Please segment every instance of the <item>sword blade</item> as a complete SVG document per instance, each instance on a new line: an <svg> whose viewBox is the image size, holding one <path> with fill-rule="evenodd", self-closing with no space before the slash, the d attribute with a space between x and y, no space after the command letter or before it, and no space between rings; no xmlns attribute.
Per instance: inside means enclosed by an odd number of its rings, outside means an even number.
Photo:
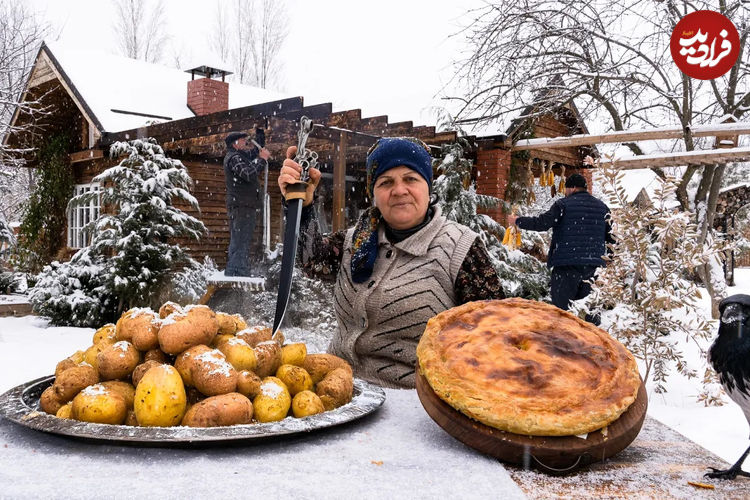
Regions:
<svg viewBox="0 0 750 500"><path fill-rule="evenodd" d="M272 335L275 335L279 328L284 317L287 307L290 295L295 262L302 206L303 199L295 199L288 202L287 211L286 226L284 235L282 255L282 262L276 308L272 331Z"/></svg>

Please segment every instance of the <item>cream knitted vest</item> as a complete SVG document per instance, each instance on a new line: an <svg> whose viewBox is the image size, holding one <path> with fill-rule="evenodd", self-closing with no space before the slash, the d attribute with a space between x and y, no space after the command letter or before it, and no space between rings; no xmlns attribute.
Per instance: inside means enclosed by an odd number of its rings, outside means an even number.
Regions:
<svg viewBox="0 0 750 500"><path fill-rule="evenodd" d="M384 229L380 227L378 236L379 246L378 255L371 278L363 283L353 283L351 276L351 243L353 228L347 232L341 266L338 273L334 294L334 306L338 322L338 329L329 347L329 351L347 360L353 367L357 377L389 387L414 388L415 382L416 347L429 319L440 312L455 306L454 284L459 270L477 234L467 227L448 220L440 214L440 210L437 206L433 219L417 233L398 243L392 244L386 238Z"/></svg>

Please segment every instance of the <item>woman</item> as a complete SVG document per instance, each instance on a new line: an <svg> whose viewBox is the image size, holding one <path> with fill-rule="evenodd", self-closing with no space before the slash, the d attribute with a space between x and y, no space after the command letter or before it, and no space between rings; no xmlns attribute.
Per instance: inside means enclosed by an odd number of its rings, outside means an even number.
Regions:
<svg viewBox="0 0 750 500"><path fill-rule="evenodd" d="M320 171L312 168L301 220L298 253L303 270L308 274L325 279L336 280L333 300L339 326L328 351L347 360L352 366L357 377L389 387L415 388L416 347L429 319L444 310L474 300L504 298L498 277L485 248L475 231L442 216L436 200L431 200L432 182L432 161L426 144L414 138L381 138L370 150L367 157L368 191L374 205L363 213L354 228L322 236L312 204L314 191L320 179ZM279 187L285 196L287 185L299 181L301 167L292 160L297 147L289 147L279 178Z"/></svg>

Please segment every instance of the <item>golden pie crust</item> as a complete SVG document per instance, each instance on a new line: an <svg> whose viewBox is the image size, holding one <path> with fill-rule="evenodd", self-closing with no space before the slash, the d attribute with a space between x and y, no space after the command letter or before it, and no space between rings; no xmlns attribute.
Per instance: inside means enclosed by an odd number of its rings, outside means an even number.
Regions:
<svg viewBox="0 0 750 500"><path fill-rule="evenodd" d="M510 299L470 302L443 312L429 320L417 348L419 369L437 395L453 407L466 415L492 427L517 434L548 436L580 435L597 430L616 420L635 401L641 381L634 357L624 346L604 331L557 307L539 302L514 298Z"/></svg>

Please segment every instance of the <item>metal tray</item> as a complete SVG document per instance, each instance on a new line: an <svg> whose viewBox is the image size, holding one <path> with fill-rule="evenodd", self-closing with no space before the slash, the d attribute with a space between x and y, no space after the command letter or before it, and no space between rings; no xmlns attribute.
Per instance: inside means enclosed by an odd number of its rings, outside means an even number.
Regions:
<svg viewBox="0 0 750 500"><path fill-rule="evenodd" d="M117 442L122 444L167 445L194 444L229 441L267 439L275 437L309 432L351 422L375 411L385 402L385 393L380 387L359 379L354 379L354 394L351 402L334 410L299 419L290 417L278 422L239 425L209 428L175 427L143 427L90 423L56 417L43 412L39 405L41 393L55 381L52 375L39 378L18 386L0 396L0 416L25 427L46 432L90 440Z"/></svg>

